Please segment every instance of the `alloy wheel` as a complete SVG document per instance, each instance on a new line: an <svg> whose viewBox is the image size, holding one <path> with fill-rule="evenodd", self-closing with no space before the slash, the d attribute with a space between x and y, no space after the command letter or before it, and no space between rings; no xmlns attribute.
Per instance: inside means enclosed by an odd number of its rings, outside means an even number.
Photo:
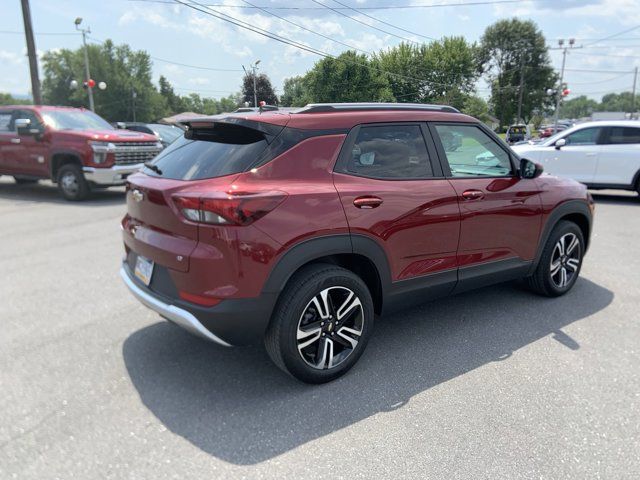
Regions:
<svg viewBox="0 0 640 480"><path fill-rule="evenodd" d="M71 172L67 172L60 178L61 185L64 191L68 193L69 195L73 196L77 194L79 190L79 183L77 178L75 174Z"/></svg>
<svg viewBox="0 0 640 480"><path fill-rule="evenodd" d="M560 238L555 245L551 258L550 269L550 274L551 280L556 287L561 288L567 287L574 279L578 272L581 259L581 248L579 238L573 233L567 233Z"/></svg>
<svg viewBox="0 0 640 480"><path fill-rule="evenodd" d="M345 287L338 286L325 289L312 298L305 308L299 320L297 328L297 349L303 360L311 367L322 370L335 368L346 360L355 350L362 334L365 320L363 306L357 295L351 290Z"/></svg>

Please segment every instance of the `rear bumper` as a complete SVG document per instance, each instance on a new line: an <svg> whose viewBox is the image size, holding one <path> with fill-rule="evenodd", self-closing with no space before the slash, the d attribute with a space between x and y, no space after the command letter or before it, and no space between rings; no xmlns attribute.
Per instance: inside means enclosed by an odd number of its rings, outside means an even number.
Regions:
<svg viewBox="0 0 640 480"><path fill-rule="evenodd" d="M125 261L120 270L120 276L130 291L140 302L166 319L182 327L191 333L224 346L238 346L258 343L262 340L270 319L271 313L277 298L275 294L264 294L257 298L239 299L228 299L213 307L202 307L176 299L172 299L158 294L143 285L133 277L129 266Z"/></svg>
<svg viewBox="0 0 640 480"><path fill-rule="evenodd" d="M116 165L107 168L83 167L84 175L87 181L100 185L124 185L127 176L139 170L143 167L143 163L127 165Z"/></svg>

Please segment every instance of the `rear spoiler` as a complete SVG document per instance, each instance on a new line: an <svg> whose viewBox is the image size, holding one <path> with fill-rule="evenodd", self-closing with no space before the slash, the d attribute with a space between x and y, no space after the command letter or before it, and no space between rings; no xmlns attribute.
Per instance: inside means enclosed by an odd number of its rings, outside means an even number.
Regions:
<svg viewBox="0 0 640 480"><path fill-rule="evenodd" d="M234 125L239 127L253 130L262 133L265 137L266 141L269 143L282 132L289 120L288 115L282 124L270 123L248 119L244 116L222 116L218 117L204 117L182 122L187 128L185 134L185 138L191 139L197 137L198 131L205 132L215 130L216 124L228 125L226 126Z"/></svg>

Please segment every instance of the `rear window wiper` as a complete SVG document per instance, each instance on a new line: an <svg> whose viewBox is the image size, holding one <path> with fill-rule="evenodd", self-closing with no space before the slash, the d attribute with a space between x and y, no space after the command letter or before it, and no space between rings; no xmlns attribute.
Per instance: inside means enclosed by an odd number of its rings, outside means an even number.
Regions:
<svg viewBox="0 0 640 480"><path fill-rule="evenodd" d="M159 175L162 175L162 170L154 164L147 162L146 163L145 161L144 166L155 172Z"/></svg>

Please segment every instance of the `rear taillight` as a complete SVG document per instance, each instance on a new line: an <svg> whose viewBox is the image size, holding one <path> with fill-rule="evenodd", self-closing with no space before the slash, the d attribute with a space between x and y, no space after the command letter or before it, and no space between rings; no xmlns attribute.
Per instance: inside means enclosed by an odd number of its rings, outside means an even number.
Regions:
<svg viewBox="0 0 640 480"><path fill-rule="evenodd" d="M200 197L185 195L173 196L173 200L184 217L191 221L200 223L225 225L247 225L259 219L277 207L286 197L286 193L278 191L258 192L240 192L234 191Z"/></svg>

